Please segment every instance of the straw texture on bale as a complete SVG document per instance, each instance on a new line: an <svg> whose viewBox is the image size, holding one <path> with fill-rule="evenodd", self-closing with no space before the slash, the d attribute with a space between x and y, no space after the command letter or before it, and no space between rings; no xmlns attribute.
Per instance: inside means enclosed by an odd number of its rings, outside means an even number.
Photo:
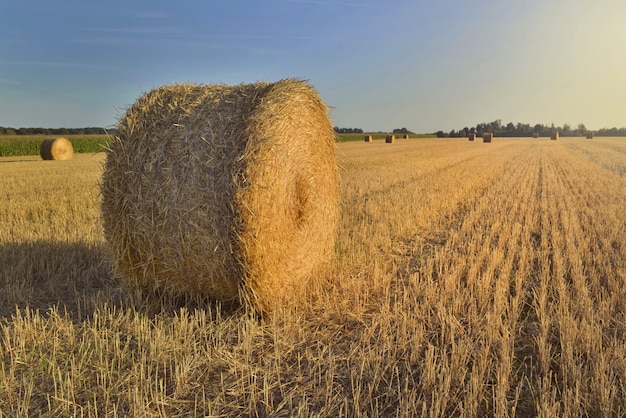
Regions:
<svg viewBox="0 0 626 418"><path fill-rule="evenodd" d="M551 140L557 140L559 137L559 132L555 132L551 134Z"/></svg>
<svg viewBox="0 0 626 418"><path fill-rule="evenodd" d="M45 139L40 145L40 155L43 160L72 160L74 153L73 146L69 140L65 138L53 138L49 139Z"/></svg>
<svg viewBox="0 0 626 418"><path fill-rule="evenodd" d="M394 143L395 141L395 135L387 135L386 138L385 142L388 143Z"/></svg>
<svg viewBox="0 0 626 418"><path fill-rule="evenodd" d="M483 136L483 142L487 143L491 143L492 142L493 134L491 133L484 133Z"/></svg>
<svg viewBox="0 0 626 418"><path fill-rule="evenodd" d="M468 135L468 137L469 141L475 141L476 135L477 134L472 133Z"/></svg>
<svg viewBox="0 0 626 418"><path fill-rule="evenodd" d="M141 97L127 111L118 125L119 135L109 144L102 182L102 214L105 236L110 245L115 269L130 288L203 295L223 301L239 301L261 312L273 311L280 303L305 303L308 288L315 285L332 260L338 211L338 173L333 129L328 114L328 108L309 84L301 80L286 79L273 83L242 84L237 86L178 84L157 88Z"/></svg>
<svg viewBox="0 0 626 418"><path fill-rule="evenodd" d="M365 135L364 140L366 142L373 142L373 138L372 135Z"/></svg>
<svg viewBox="0 0 626 418"><path fill-rule="evenodd" d="M586 139L593 139L594 137L594 132L590 131L586 133Z"/></svg>
<svg viewBox="0 0 626 418"><path fill-rule="evenodd" d="M409 134L404 134L403 138L405 139L409 139L409 137L410 139Z"/></svg>

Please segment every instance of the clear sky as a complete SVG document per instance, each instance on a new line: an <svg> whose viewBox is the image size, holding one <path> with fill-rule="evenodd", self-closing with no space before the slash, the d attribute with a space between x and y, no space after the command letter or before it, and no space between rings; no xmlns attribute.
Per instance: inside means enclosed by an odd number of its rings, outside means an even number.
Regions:
<svg viewBox="0 0 626 418"><path fill-rule="evenodd" d="M333 125L375 131L405 127L415 132L448 131L500 119L504 123L585 124L588 129L626 126L626 0L176 0L1 0L0 5L0 127L63 127L112 126L127 107L143 93L159 85L182 82L234 84L294 77L308 80L331 107Z"/></svg>

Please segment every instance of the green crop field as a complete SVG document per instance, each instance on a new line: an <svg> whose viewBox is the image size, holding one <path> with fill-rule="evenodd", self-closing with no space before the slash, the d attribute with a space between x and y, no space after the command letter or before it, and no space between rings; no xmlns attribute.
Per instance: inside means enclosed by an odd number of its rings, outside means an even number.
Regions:
<svg viewBox="0 0 626 418"><path fill-rule="evenodd" d="M0 156L20 156L39 155L40 146L43 140L55 137L48 135L0 135ZM99 152L103 150L108 139L107 135L64 135L63 137L69 140L72 144L75 153L90 153Z"/></svg>

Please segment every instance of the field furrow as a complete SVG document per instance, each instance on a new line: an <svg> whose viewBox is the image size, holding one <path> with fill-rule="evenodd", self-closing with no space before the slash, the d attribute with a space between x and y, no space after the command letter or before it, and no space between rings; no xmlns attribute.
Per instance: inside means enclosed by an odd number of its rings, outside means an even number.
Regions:
<svg viewBox="0 0 626 418"><path fill-rule="evenodd" d="M590 160L604 169L613 172L622 177L626 177L626 144L616 139L605 139L583 140L570 140L566 143L568 147L584 155L586 159Z"/></svg>
<svg viewBox="0 0 626 418"><path fill-rule="evenodd" d="M539 352L544 354L538 383L547 402L540 402L546 408L539 413L550 414L556 409L565 416L606 416L624 409L624 401L618 398L613 385L616 380L623 380L625 376L621 362L624 347L623 336L607 336L603 324L608 321L624 322L624 312L618 287L624 285L623 266L621 262L625 255L620 244L608 250L603 242L623 242L623 231L608 231L602 226L616 214L597 209L611 207L609 201L624 199L623 191L617 189L611 197L604 185L606 175L593 164L581 160L565 146L552 144L545 149L542 161L543 180L542 241L540 260L541 281L536 309L540 325L540 337L537 342ZM580 393L585 393L595 401L590 402L580 397ZM608 254L613 263L604 262L607 250L614 254Z"/></svg>

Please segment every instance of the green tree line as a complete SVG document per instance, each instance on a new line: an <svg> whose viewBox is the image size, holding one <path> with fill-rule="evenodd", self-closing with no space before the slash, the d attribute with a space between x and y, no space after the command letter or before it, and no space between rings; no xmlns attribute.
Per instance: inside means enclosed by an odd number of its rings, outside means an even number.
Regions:
<svg viewBox="0 0 626 418"><path fill-rule="evenodd" d="M585 135L589 131L583 123L577 124L575 128L566 123L561 126L539 124L517 123L510 122L505 125L500 119L487 123L479 123L474 127L465 127L461 129L448 132L440 131L436 132L437 137L466 137L470 134L475 134L480 137L486 132L492 132L494 136L507 137L528 137L537 134L540 136L549 136L556 132L563 136L580 136ZM617 128L605 128L594 131L594 134L598 136L626 136L626 128Z"/></svg>
<svg viewBox="0 0 626 418"><path fill-rule="evenodd" d="M23 128L1 127L0 125L0 135L55 135L59 136L64 135L103 135L107 133L106 129L99 127L71 128L43 128L39 127L33 128ZM107 131L111 133L112 129Z"/></svg>

